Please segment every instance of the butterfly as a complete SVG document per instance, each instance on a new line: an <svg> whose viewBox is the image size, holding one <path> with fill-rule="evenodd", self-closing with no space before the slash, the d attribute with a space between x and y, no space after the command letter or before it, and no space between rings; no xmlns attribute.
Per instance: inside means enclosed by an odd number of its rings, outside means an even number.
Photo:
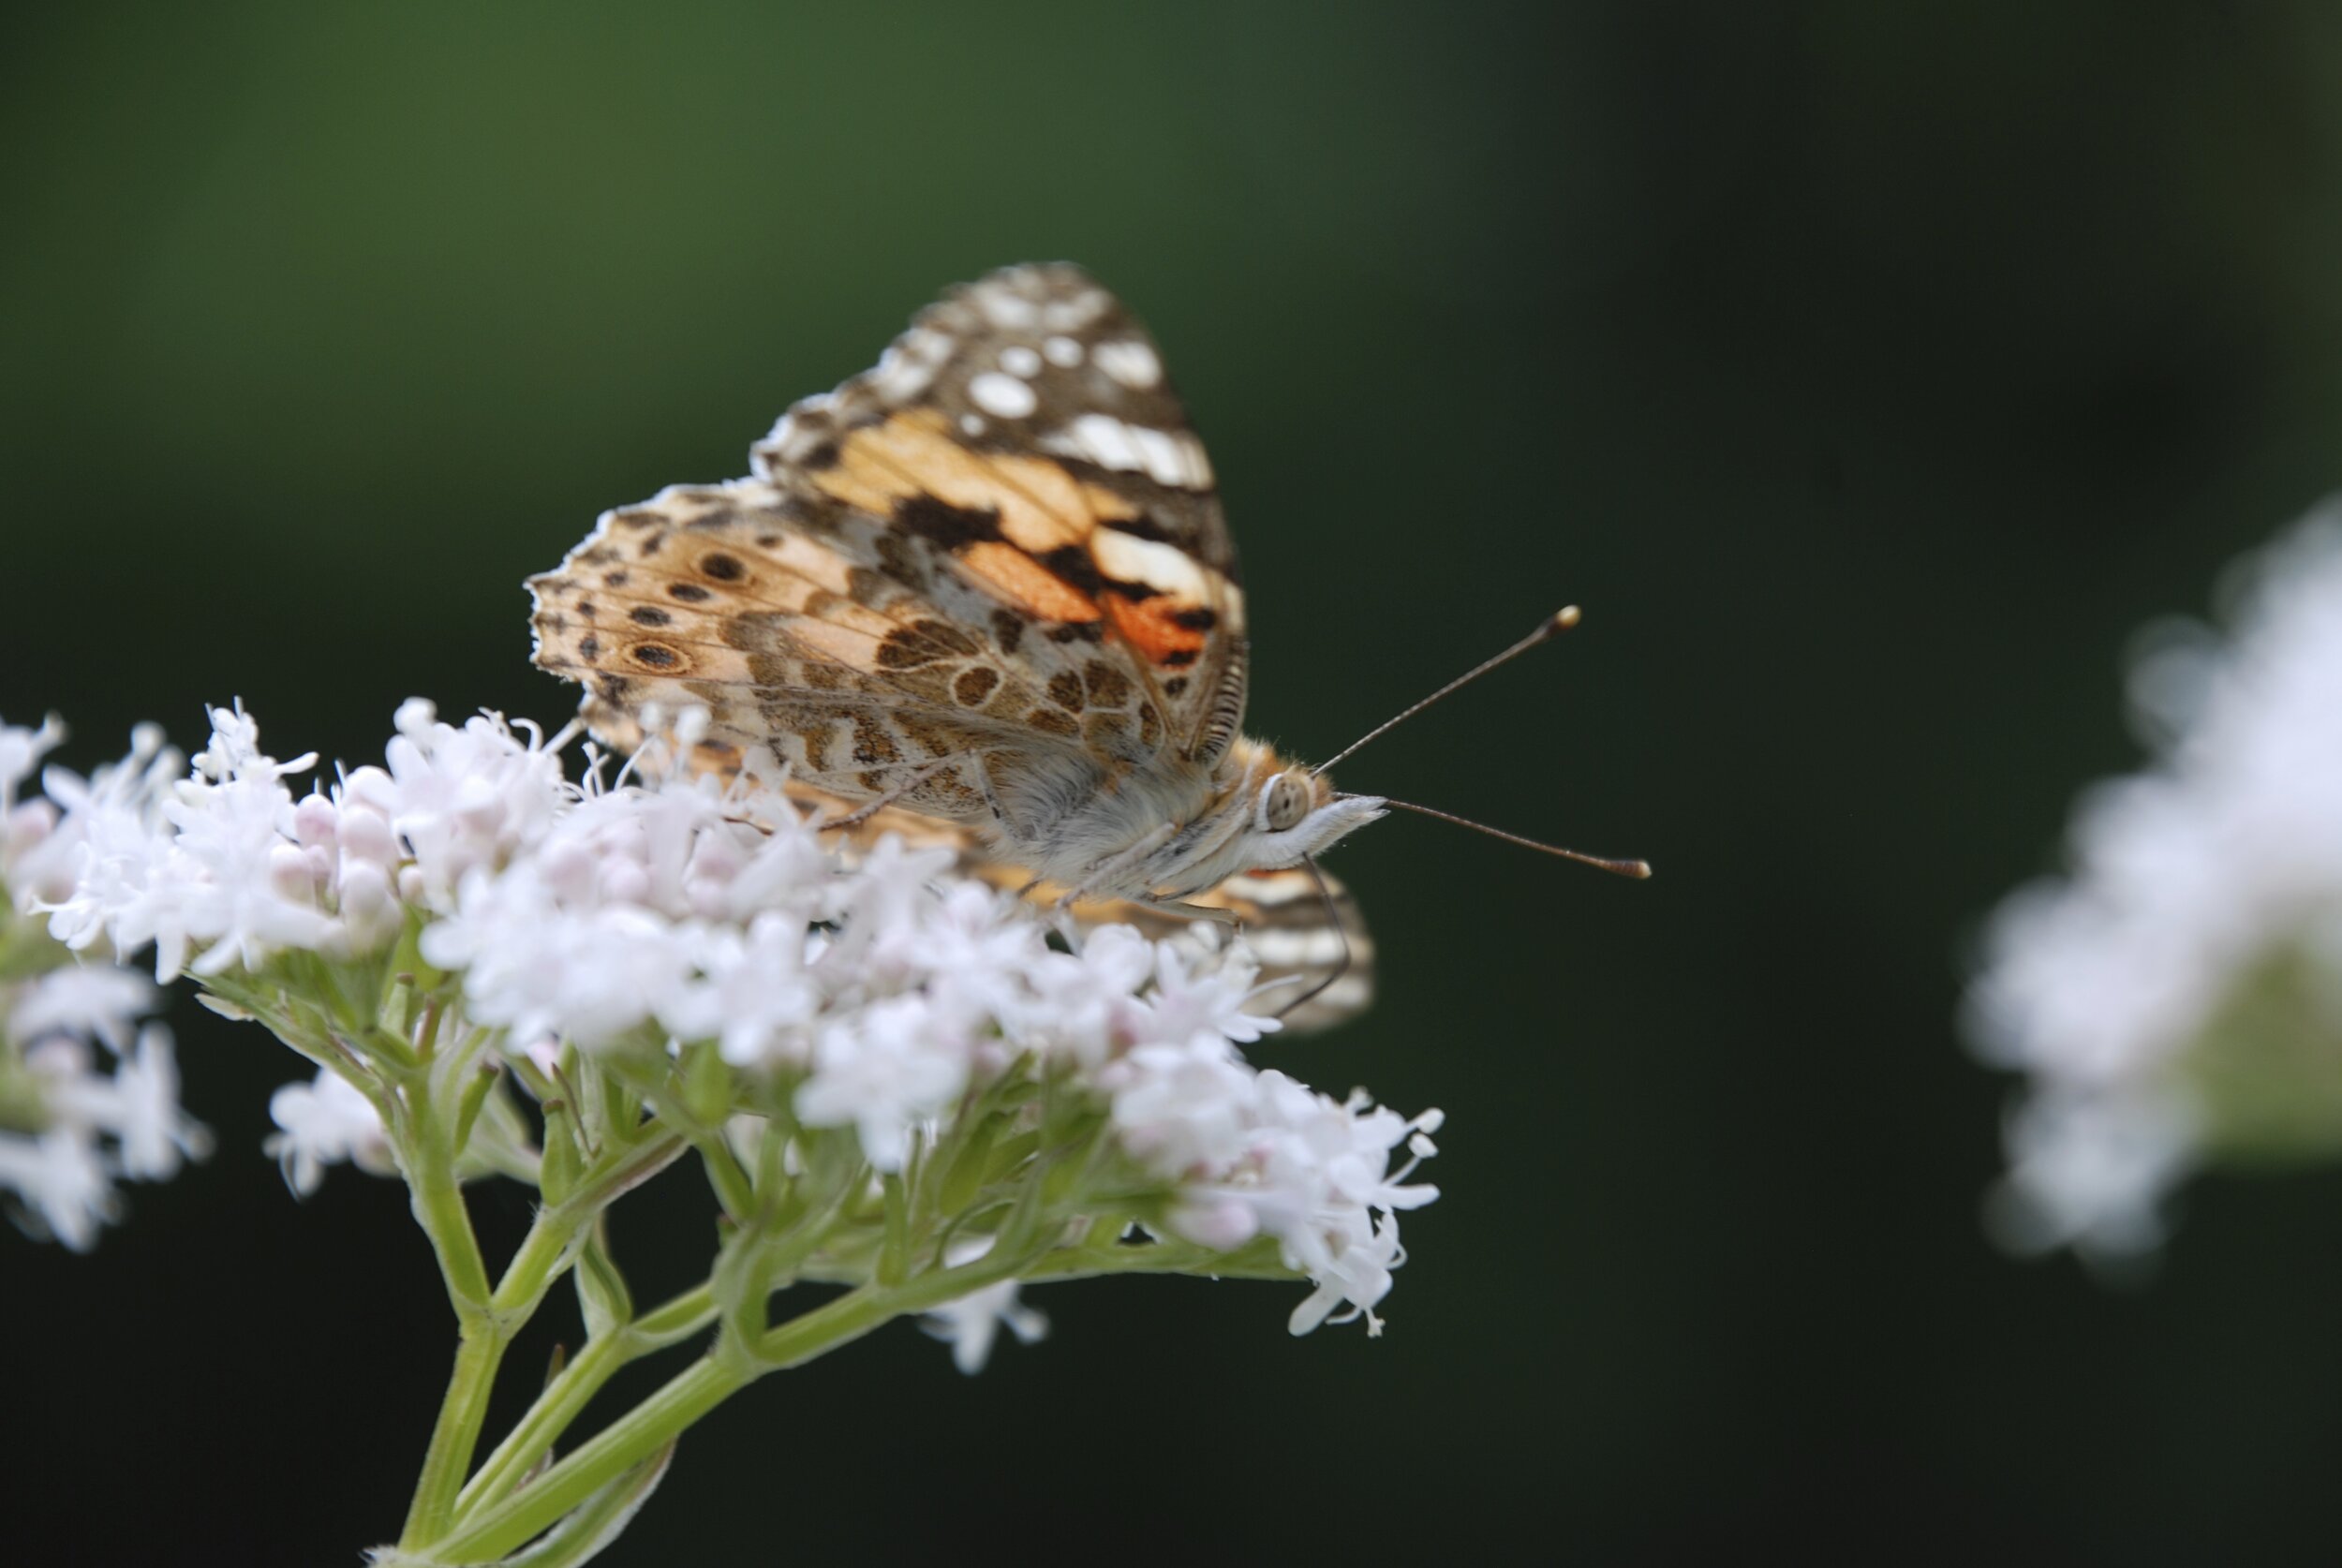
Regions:
<svg viewBox="0 0 2342 1568"><path fill-rule="evenodd" d="M594 735L626 752L645 740L645 715L704 712L691 760L703 769L785 777L790 793L867 839L888 831L956 851L970 871L1089 923L1126 922L1157 938L1238 925L1291 1028L1319 1028L1362 1011L1371 998L1371 945L1352 896L1313 858L1387 808L1241 734L1249 668L1245 598L1211 466L1146 329L1077 266L1015 265L944 293L861 376L793 406L752 450L752 478L667 490L606 514L557 569L531 579L536 664L586 687L582 711Z"/></svg>

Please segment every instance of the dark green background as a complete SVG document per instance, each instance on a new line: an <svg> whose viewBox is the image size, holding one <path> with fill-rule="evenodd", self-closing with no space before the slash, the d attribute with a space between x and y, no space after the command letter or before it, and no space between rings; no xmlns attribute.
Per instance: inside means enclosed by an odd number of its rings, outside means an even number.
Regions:
<svg viewBox="0 0 2342 1568"><path fill-rule="evenodd" d="M243 696L282 750L374 757L404 696L559 720L571 696L527 666L523 574L554 564L604 507L730 474L783 405L858 369L937 288L1011 259L1077 258L1149 318L1213 448L1256 607L1253 731L1319 756L1572 599L1586 628L1348 763L1343 779L1658 865L1635 887L1415 820L1382 824L1338 853L1382 939L1384 1002L1346 1034L1271 1054L1307 1078L1451 1116L1384 1338L1283 1335L1295 1289L1134 1280L1040 1292L1056 1333L969 1381L908 1326L750 1391L701 1427L615 1563L942 1560L977 1549L1170 1551L1194 1561L1502 1555L1506 1533L1577 1561L1713 1561L1777 1543L1831 1561L2332 1561L2342 1555L2342 1181L2208 1182L2145 1289L1996 1254L1978 1223L2009 1087L1968 1059L1954 1025L1966 945L1998 894L2046 866L2075 789L2137 759L2118 705L2119 649L2142 620L2202 606L2215 570L2342 479L2342 12L2317 4L1619 3L1558 7L104 6L9 13L0 65L0 714L66 713L85 766L144 716L200 741L201 703ZM399 1189L345 1172L296 1206L257 1149L285 1052L180 1004L188 1097L222 1146L81 1260L0 1234L0 1551L19 1561L334 1563L394 1532L443 1376L452 1325ZM705 1210L680 1177L620 1211L619 1244L654 1289L698 1253ZM483 1224L509 1238L526 1217L514 1188L482 1191Z"/></svg>

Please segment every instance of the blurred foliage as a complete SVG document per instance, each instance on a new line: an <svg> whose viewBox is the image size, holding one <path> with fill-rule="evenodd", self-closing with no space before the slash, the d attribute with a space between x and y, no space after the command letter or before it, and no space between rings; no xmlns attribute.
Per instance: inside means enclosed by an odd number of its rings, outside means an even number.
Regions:
<svg viewBox="0 0 2342 1568"><path fill-rule="evenodd" d="M1977 1222L2007 1088L1965 1058L1953 1028L1966 932L2004 888L2046 866L2074 788L2130 763L2114 655L2147 616L2200 608L2216 569L2342 479L2342 11L2303 3L1625 0L1547 7L222 4L15 8L0 32L0 714L66 713L86 764L145 716L199 737L200 702L244 696L281 750L372 756L406 694L557 720L571 695L527 667L522 575L553 564L605 506L731 473L781 407L857 369L941 286L1019 258L1077 258L1149 318L1213 448L1259 622L1252 727L1311 756L1332 749L1569 600L1586 628L1344 765L1343 779L1658 865L1652 884L1620 884L1416 821L1380 825L1340 852L1386 954L1379 1012L1290 1059L1305 1078L1449 1110L1440 1206L1415 1219L1388 1337L1286 1340L1275 1289L1134 1280L1038 1293L1057 1333L970 1381L907 1328L749 1394L698 1432L615 1564L799 1553L923 1560L1043 1520L1046 1540L1149 1539L1187 1557L1439 1552L1512 1533L1600 1562L1700 1561L1764 1539L1870 1561L2332 1561L2338 1548L2342 1179L2209 1185L2148 1291L1995 1256ZM267 1088L294 1069L259 1036L181 1009L189 1097L222 1146L83 1261L7 1238L11 1554L69 1561L26 1532L63 1528L98 1561L327 1561L394 1529L450 1353L448 1314L396 1190L343 1173L297 1207L258 1153ZM682 1207L620 1215L616 1243L656 1294L664 1237L708 1220ZM256 1319L236 1276L323 1310ZM487 1188L482 1222L518 1234L521 1194Z"/></svg>

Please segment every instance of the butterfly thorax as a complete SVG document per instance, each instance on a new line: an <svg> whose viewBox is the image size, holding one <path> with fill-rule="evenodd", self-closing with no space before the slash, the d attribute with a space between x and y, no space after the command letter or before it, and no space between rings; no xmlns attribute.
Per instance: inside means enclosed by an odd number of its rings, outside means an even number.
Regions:
<svg viewBox="0 0 2342 1568"><path fill-rule="evenodd" d="M1238 874L1292 867L1384 812L1380 799L1336 794L1327 780L1286 761L1266 744L1239 737L1211 764L1183 760L1129 772L1099 791L1069 794L1064 809L1048 815L1029 810L1004 814L991 831L1000 851L1086 897L1183 899Z"/></svg>

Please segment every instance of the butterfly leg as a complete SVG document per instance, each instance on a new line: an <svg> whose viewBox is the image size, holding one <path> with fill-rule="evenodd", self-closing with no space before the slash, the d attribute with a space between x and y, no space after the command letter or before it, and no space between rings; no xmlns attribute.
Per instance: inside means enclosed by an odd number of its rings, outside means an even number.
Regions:
<svg viewBox="0 0 2342 1568"><path fill-rule="evenodd" d="M1056 901L1060 910L1085 899L1100 896L1126 896L1121 890L1121 879L1136 866L1141 865L1178 831L1178 824L1165 822L1156 826L1133 844L1089 867L1075 884ZM1141 893L1140 896L1151 899L1150 895Z"/></svg>
<svg viewBox="0 0 2342 1568"><path fill-rule="evenodd" d="M899 800L942 771L962 760L958 755L940 758L921 768L904 782L878 795L843 817L818 824L817 831L852 828L859 825L885 807Z"/></svg>

